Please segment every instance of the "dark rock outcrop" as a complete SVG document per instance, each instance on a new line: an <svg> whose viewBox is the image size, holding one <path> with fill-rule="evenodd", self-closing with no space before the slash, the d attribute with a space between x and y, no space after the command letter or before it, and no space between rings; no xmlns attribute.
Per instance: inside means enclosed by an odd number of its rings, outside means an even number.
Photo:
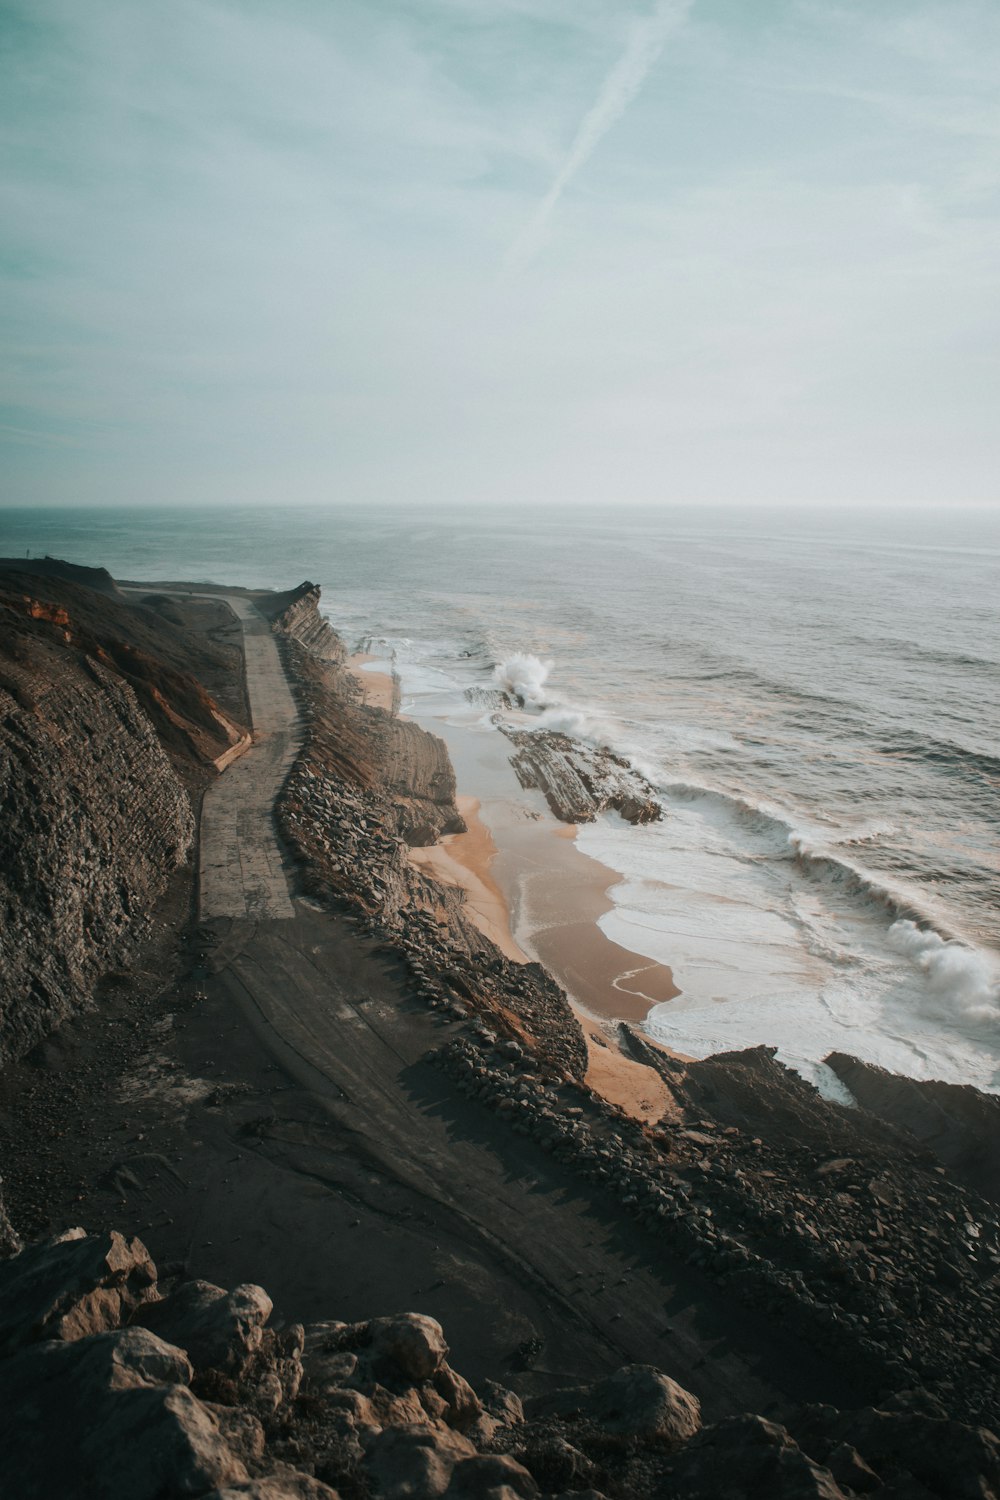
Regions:
<svg viewBox="0 0 1000 1500"><path fill-rule="evenodd" d="M264 1327L272 1311L271 1301L260 1287L249 1285L238 1286L231 1293L199 1279L182 1284L166 1298L148 1303L137 1312L136 1320L170 1342L185 1347L199 1366L229 1372L242 1373L262 1344Z"/></svg>
<svg viewBox="0 0 1000 1500"><path fill-rule="evenodd" d="M631 823L640 825L662 818L662 807L651 784L624 758L605 748L593 748L565 734L547 729L517 730L497 719L497 726L515 746L516 752L510 760L523 788L542 790L553 816L569 824L591 822L603 811L614 811Z"/></svg>
<svg viewBox="0 0 1000 1500"><path fill-rule="evenodd" d="M122 594L110 573L104 567L89 567L46 556L42 558L26 559L0 558L0 571L12 571L38 578L82 586L116 599L122 599Z"/></svg>
<svg viewBox="0 0 1000 1500"><path fill-rule="evenodd" d="M836 1052L824 1059L863 1108L915 1138L948 1169L948 1173L993 1202L1000 1202L1000 1096L979 1091L973 1087L928 1080L914 1080Z"/></svg>
<svg viewBox="0 0 1000 1500"><path fill-rule="evenodd" d="M220 679L235 670L240 658L234 647L170 623L67 564L61 575L49 567L35 573L0 566L0 788L4 814L0 828L0 1063L19 1059L47 1033L88 1004L100 976L128 966L148 919L175 871L187 858L195 834L190 792L200 790L247 740L244 732L191 673L194 667Z"/></svg>

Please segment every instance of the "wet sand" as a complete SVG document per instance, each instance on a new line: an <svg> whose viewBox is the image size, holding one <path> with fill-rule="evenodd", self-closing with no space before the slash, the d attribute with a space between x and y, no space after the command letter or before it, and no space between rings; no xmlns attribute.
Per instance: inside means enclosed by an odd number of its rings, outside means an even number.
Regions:
<svg viewBox="0 0 1000 1500"><path fill-rule="evenodd" d="M566 990L580 1017L589 1050L588 1083L639 1120L657 1120L671 1105L669 1090L656 1073L622 1054L614 1031L619 1021L642 1023L652 1006L679 994L669 967L632 953L607 937L597 923L613 904L606 894L621 876L581 851L575 842L576 827L556 821L540 793L522 789L509 763L504 740L427 717L424 723L447 742L461 792L457 800L470 831L446 837L433 847L412 850L410 859L444 883L465 888L470 919L512 960L538 960Z"/></svg>
<svg viewBox="0 0 1000 1500"><path fill-rule="evenodd" d="M503 895L489 872L497 851L491 833L479 817L479 803L474 797L459 795L455 801L467 825L467 833L445 835L436 845L410 848L409 855L411 862L445 885L462 887L466 893L466 911L479 930L492 940L510 960L527 963L528 957L517 945L511 931L508 908Z"/></svg>
<svg viewBox="0 0 1000 1500"><path fill-rule="evenodd" d="M363 701L367 706L377 707L391 713L393 709L396 690L395 682L389 673L365 670L365 665L377 659L369 653L357 653L348 658L345 665L362 689Z"/></svg>

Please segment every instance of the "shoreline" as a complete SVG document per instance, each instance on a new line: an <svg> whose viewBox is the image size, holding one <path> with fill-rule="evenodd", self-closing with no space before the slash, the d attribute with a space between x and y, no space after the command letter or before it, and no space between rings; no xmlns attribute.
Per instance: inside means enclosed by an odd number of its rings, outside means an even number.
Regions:
<svg viewBox="0 0 1000 1500"><path fill-rule="evenodd" d="M344 664L345 668L359 685L364 705L379 708L391 714L395 707L396 682L390 673L363 670L367 664L377 660L372 654L359 651L348 657Z"/></svg>
<svg viewBox="0 0 1000 1500"><path fill-rule="evenodd" d="M584 1035L589 1060L584 1082L636 1120L652 1123L671 1111L674 1102L666 1083L653 1069L624 1055L616 1031L621 1020L640 1025L652 1006L679 993L669 968L634 955L605 937L597 918L613 906L606 892L618 878L615 872L582 852L575 843L576 826L559 823L546 811L493 802L490 821L478 796L466 791L457 793L456 803L468 826L467 832L442 836L436 844L409 850L410 862L445 886L464 890L467 916L507 957L518 963L539 962L565 990ZM536 911L532 922L518 921L512 909L511 891L521 913L529 901ZM650 972L652 995L630 987L629 982ZM647 1037L650 1045L679 1061L685 1058Z"/></svg>

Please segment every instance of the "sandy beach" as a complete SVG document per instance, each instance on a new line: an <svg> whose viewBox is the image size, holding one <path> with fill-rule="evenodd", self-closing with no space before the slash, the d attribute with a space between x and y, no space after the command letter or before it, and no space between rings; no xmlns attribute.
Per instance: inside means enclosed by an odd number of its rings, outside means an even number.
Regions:
<svg viewBox="0 0 1000 1500"><path fill-rule="evenodd" d="M455 801L467 825L467 833L447 835L434 845L409 849L411 863L431 874L441 883L463 889L466 893L466 908L475 925L509 958L517 962L528 962L528 957L518 946L511 932L509 912L504 896L489 872L497 851L491 833L479 818L479 802L473 797L460 794Z"/></svg>
<svg viewBox="0 0 1000 1500"><path fill-rule="evenodd" d="M660 1118L670 1105L669 1090L656 1073L622 1055L615 1033L619 1020L641 1023L652 1005L678 994L670 969L633 954L604 936L597 921L612 905L607 895L618 874L581 852L574 840L576 827L557 822L533 794L519 788L506 760L505 742L498 735L495 742L477 736L475 768L460 754L459 787L473 775L481 786L507 782L505 797L490 796L487 813L479 797L460 791L456 802L468 826L467 833L446 835L435 845L410 850L410 861L444 884L466 891L466 908L475 925L511 960L541 962L567 991L579 1015L588 1047L587 1083L634 1118L650 1121ZM444 725L444 736L454 757L453 731Z"/></svg>
<svg viewBox="0 0 1000 1500"><path fill-rule="evenodd" d="M633 953L606 937L597 923L613 904L607 893L621 878L616 872L582 852L575 841L576 828L555 820L540 793L521 787L509 762L507 742L499 735L486 735L419 712L414 716L446 742L455 772L462 806L475 801L475 819L484 832L449 837L442 842L449 858L475 877L470 893L470 911L482 904L481 882L487 881L491 891L490 920L497 924L496 896L504 901L508 916L499 925L518 950L516 956L540 961L561 984L578 1007L602 1022L642 1022L652 1006L679 994L669 967ZM465 883L449 865L449 883Z"/></svg>
<svg viewBox="0 0 1000 1500"><path fill-rule="evenodd" d="M370 654L361 652L350 656L345 664L361 688L365 705L379 708L391 713L395 704L396 685L391 674L386 672L366 670L366 665L376 659Z"/></svg>

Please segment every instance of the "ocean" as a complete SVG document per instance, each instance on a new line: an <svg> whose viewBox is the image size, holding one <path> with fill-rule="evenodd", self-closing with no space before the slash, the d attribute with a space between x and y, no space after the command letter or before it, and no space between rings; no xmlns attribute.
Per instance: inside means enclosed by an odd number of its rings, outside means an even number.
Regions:
<svg viewBox="0 0 1000 1500"><path fill-rule="evenodd" d="M650 1011L650 1034L692 1056L764 1043L822 1087L833 1090L822 1056L837 1049L913 1076L1000 1087L1000 510L964 509L813 512L686 508L600 514L569 509L425 515L401 507L366 513L277 505L272 510L0 510L0 553L56 556L108 567L117 578L192 579L283 588L308 578L322 586L327 614L348 641L393 664L402 681L405 710L495 736L490 713L465 690L508 685L522 695L527 720L615 748L635 762L656 788L664 819L638 829L609 816L580 829L578 845L619 874L602 927L621 946L670 966L682 994Z"/></svg>

